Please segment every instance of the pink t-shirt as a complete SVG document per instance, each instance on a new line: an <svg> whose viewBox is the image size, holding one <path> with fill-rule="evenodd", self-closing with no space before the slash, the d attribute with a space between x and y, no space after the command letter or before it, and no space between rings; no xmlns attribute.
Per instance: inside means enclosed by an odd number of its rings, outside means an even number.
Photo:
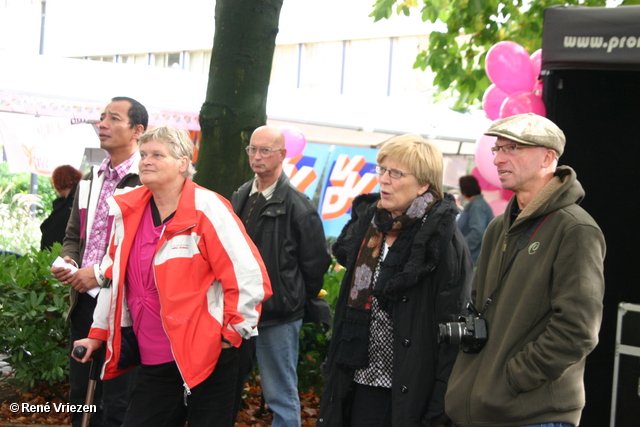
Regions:
<svg viewBox="0 0 640 427"><path fill-rule="evenodd" d="M164 330L160 316L161 306L153 272L153 256L162 230L172 219L159 226L154 225L150 203L146 208L135 237L130 255L126 273L126 295L129 307L133 320L133 329L139 345L142 365L156 365L174 361L169 339Z"/></svg>

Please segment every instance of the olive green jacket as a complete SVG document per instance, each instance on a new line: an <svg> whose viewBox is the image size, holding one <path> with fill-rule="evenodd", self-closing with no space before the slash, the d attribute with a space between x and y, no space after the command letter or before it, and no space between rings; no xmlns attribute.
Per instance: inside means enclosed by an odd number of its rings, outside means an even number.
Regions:
<svg viewBox="0 0 640 427"><path fill-rule="evenodd" d="M472 288L472 298L479 311L497 287L493 300L484 314L488 324L488 342L478 354L459 354L450 377L445 402L447 413L459 427L486 426L520 426L543 423L562 422L578 425L585 399L583 380L586 356L596 347L601 322L604 288L603 265L605 246L603 234L591 216L577 204L584 198L584 192L571 167L559 167L554 177L512 223L509 212L516 201L513 197L504 215L496 217L486 231ZM511 267L507 269L521 234L525 233L531 222L550 213L523 249L518 252Z"/></svg>

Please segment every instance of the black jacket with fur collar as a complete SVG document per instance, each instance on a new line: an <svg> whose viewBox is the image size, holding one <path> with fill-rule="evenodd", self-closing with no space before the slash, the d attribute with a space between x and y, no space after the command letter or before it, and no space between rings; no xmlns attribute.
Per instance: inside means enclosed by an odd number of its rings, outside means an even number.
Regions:
<svg viewBox="0 0 640 427"><path fill-rule="evenodd" d="M471 258L465 239L457 228L456 219L458 211L453 197L448 195L429 210L427 219L401 235L395 241L382 265L379 280L386 275L384 294L391 302L394 341L393 345L392 414L393 426L425 426L450 425L450 421L444 412L444 399L448 378L458 352L458 346L441 345L437 343L438 323L456 322L470 298L470 287L473 271ZM338 347L343 337L343 321L356 258L379 199L379 194L368 194L357 197L353 202L352 217L346 225L332 248L337 261L347 268L334 316L334 330L325 367L325 384L317 426L348 426L348 402L354 371L339 366L334 362ZM392 251L401 251L392 257Z"/></svg>

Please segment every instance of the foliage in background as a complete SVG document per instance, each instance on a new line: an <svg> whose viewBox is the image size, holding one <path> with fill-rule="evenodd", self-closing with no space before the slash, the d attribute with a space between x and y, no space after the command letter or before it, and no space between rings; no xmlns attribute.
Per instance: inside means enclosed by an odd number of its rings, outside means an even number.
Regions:
<svg viewBox="0 0 640 427"><path fill-rule="evenodd" d="M301 329L300 336L299 358L297 370L298 376L298 386L300 390L308 390L313 389L319 396L322 391L323 379L320 367L326 358L328 350L331 331L325 333L320 326L313 323L304 323ZM333 260L328 270L325 274L323 288L327 293L323 298L328 302L331 308L332 316L335 311L335 306L339 292L341 283L345 270Z"/></svg>
<svg viewBox="0 0 640 427"><path fill-rule="evenodd" d="M298 377L298 389L307 391L312 389L320 396L323 388L323 378L320 368L326 357L329 345L329 341L327 336L319 325L312 323L304 323L301 328L300 333L299 352L297 369Z"/></svg>
<svg viewBox="0 0 640 427"><path fill-rule="evenodd" d="M8 356L6 360L16 375L8 380L16 382L22 390L30 390L44 382L53 388L56 383L66 381L68 374L68 327L64 319L68 308L68 288L55 280L49 269L54 258L60 253L61 245L56 243L51 251L31 252L19 258L12 255L0 255L0 309L0 352Z"/></svg>
<svg viewBox="0 0 640 427"><path fill-rule="evenodd" d="M53 187L49 178L42 176L38 176L38 195L30 194L30 173L10 174L6 163L0 163L0 249L22 254L40 247L41 232L39 227L44 220L51 212L53 200L58 196Z"/></svg>
<svg viewBox="0 0 640 427"><path fill-rule="evenodd" d="M435 73L434 84L438 90L437 98L453 97L456 101L453 108L461 111L472 105L479 103L490 82L485 72L485 57L488 50L496 43L502 41L513 41L525 47L530 54L541 48L544 9L557 5L605 6L608 0L514 0L510 1L490 0L376 0L373 12L369 15L376 21L387 19L394 13L408 15L413 11L419 11L424 22L436 23L441 22L446 25L446 31L442 32L435 31L430 34L428 51L419 52L413 68L430 69ZM621 4L635 4L637 0L627 0Z"/></svg>
<svg viewBox="0 0 640 427"><path fill-rule="evenodd" d="M328 302L331 307L332 314L334 313L336 304L339 294L342 281L346 270L341 265L336 262L335 258L332 258L332 262L328 270L325 274L323 288L328 294L324 296L324 300Z"/></svg>
<svg viewBox="0 0 640 427"><path fill-rule="evenodd" d="M7 162L0 162L0 188L6 189L13 184L12 188L5 194L0 197L0 203L10 204L13 197L17 194L30 194L30 186L31 174L27 173L10 174ZM52 203L58 196L53 187L50 178L38 175L37 180L37 193L42 197L41 202L45 214L48 215L51 211Z"/></svg>
<svg viewBox="0 0 640 427"><path fill-rule="evenodd" d="M0 249L17 253L23 254L34 248L40 248L41 233L39 227L45 217L42 211L42 207L40 203L40 196L29 194L16 193L8 204L0 202ZM0 187L0 197L4 196L11 191L12 185L6 188ZM30 210L32 206L35 206L35 211Z"/></svg>

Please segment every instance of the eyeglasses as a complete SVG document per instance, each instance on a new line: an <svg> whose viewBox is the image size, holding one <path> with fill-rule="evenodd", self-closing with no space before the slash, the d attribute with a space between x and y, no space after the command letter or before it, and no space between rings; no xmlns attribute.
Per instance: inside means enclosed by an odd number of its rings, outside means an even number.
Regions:
<svg viewBox="0 0 640 427"><path fill-rule="evenodd" d="M496 155L498 151L502 151L505 154L509 155L514 154L520 149L530 148L534 148L541 147L538 145L531 145L511 144L506 144L498 147L498 145L491 147L491 151L494 156Z"/></svg>
<svg viewBox="0 0 640 427"><path fill-rule="evenodd" d="M375 165L375 171L378 175L383 176L387 171L389 172L389 176L394 179L398 179L401 178L406 175L414 175L414 173L401 172L401 171L390 169L385 168L379 165Z"/></svg>
<svg viewBox="0 0 640 427"><path fill-rule="evenodd" d="M262 157L269 157L275 152L283 150L284 149L274 149L263 147L257 147L249 145L245 147L245 150L249 156L255 156L258 151L259 150Z"/></svg>

